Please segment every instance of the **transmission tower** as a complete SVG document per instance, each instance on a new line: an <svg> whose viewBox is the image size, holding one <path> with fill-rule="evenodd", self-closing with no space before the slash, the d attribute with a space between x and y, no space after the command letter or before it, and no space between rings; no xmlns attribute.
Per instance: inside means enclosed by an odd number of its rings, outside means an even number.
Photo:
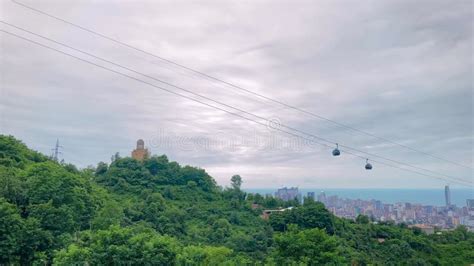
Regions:
<svg viewBox="0 0 474 266"><path fill-rule="evenodd" d="M55 148L52 149L53 152L52 157L53 160L58 161L58 155L63 153L61 151L60 153L60 148L64 148L63 147L59 145L59 140L57 139L56 143Z"/></svg>

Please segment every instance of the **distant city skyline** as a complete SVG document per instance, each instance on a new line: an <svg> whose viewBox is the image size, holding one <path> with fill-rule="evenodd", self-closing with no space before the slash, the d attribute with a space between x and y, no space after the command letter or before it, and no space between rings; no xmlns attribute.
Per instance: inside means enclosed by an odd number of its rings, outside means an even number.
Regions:
<svg viewBox="0 0 474 266"><path fill-rule="evenodd" d="M325 190L318 193L309 190L303 198L303 192L296 187L289 188L285 187L277 189L274 193L274 197L287 202L295 200L303 204L306 200L314 200L323 203L327 209L335 215L342 218L355 219L360 215L365 215L374 220L380 222L384 222L391 221L397 223L405 223L421 227L427 233L433 233L435 227L447 229L453 229L460 225L467 226L470 231L474 231L474 198L466 198L465 203L457 206L451 202L451 194L449 186L445 186L444 190L445 202L445 206L438 206L435 204L422 204L410 201L406 199L396 202L388 203L376 198L373 198L369 200L365 199L345 197L335 194L326 195ZM271 194L266 194L267 197L273 195Z"/></svg>

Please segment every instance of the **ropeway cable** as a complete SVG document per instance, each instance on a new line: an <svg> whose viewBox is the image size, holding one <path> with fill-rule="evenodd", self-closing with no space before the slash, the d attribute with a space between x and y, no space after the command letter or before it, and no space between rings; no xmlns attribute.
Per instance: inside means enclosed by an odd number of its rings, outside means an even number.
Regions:
<svg viewBox="0 0 474 266"><path fill-rule="evenodd" d="M267 127L267 124L261 122L256 120L251 119L247 117L207 103L196 99L173 91L153 84L148 82L126 74L104 66L98 64L68 53L44 44L35 41L30 39L4 30L0 30L0 31L23 40L30 42L37 45L57 52L68 56L103 69L123 76L128 78L165 91L172 94L194 101L207 106L253 122ZM457 181L426 174L394 165L389 164L379 161L371 159L371 161L384 165L425 176L435 178L441 180L455 182L463 185L472 186L468 181L462 180ZM301 138L314 143L331 148L333 147L327 144L319 142L313 139L302 136L289 131L283 130L279 128L274 128L274 129L298 138ZM346 151L344 152L360 158L366 159L366 157L350 152Z"/></svg>

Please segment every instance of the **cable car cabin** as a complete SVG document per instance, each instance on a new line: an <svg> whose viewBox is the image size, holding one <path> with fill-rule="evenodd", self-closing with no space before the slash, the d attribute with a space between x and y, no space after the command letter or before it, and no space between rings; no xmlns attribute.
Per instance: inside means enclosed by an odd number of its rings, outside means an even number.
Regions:
<svg viewBox="0 0 474 266"><path fill-rule="evenodd" d="M332 155L335 156L339 156L340 154L340 150L338 149L338 145L336 142L336 148L332 151Z"/></svg>
<svg viewBox="0 0 474 266"><path fill-rule="evenodd" d="M368 158L366 161L365 169L367 170L371 170L373 168L372 165L368 162Z"/></svg>

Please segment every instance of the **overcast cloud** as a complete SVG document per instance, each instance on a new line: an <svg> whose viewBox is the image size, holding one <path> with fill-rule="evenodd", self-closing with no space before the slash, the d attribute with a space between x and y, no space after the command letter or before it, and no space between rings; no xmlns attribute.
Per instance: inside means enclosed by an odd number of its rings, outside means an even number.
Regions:
<svg viewBox="0 0 474 266"><path fill-rule="evenodd" d="M251 90L351 126L465 165L473 166L473 1L169 1L42 1L21 0L21 2L120 40L124 42ZM0 133L13 135L37 150L49 155L58 137L63 147L62 159L83 167L110 160L110 156L117 151L128 156L140 137L154 154L167 154L171 160L204 168L222 185L227 185L232 174L240 174L247 188L290 186L307 188L354 187L396 187L417 188L440 187L448 182L395 169L374 163L374 171L364 171L365 160L345 154L337 158L332 157L330 148L304 142L271 129L277 124L262 126L87 64L1 32L1 64ZM337 126L201 77L155 58L124 47L27 9L7 0L1 0L1 16L3 20L147 74L274 121L358 149L466 180L473 180L472 169L456 166ZM60 49L184 95L194 96L158 82L104 63L2 24L2 29Z"/></svg>

